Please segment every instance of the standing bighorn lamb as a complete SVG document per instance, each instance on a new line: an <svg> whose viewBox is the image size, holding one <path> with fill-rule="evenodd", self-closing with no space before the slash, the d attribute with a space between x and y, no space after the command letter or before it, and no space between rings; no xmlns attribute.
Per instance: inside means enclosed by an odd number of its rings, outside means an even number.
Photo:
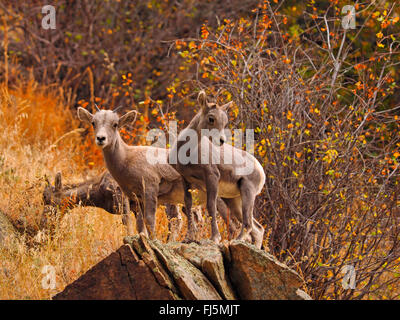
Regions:
<svg viewBox="0 0 400 320"><path fill-rule="evenodd" d="M108 170L126 195L131 199L138 198L144 205L144 220L151 237L154 237L155 231L155 216L157 204L170 204L177 205L184 202L184 193L182 179L179 173L169 165L167 160L168 154L167 149L144 146L128 146L122 139L119 133L119 129L126 125L134 122L137 114L136 110L131 111L120 117L119 117L115 111L105 110L100 110L96 107L97 111L94 115L79 106L78 113L79 119L92 125L95 132L95 142L102 150L104 159ZM226 222L227 216L226 204L219 198L217 202L219 212ZM155 163L149 162L147 155L150 147L151 149L150 153L156 155L159 162ZM205 202L205 195L199 192L200 203ZM142 228L138 232L146 232ZM189 216L192 218L191 210Z"/></svg>
<svg viewBox="0 0 400 320"><path fill-rule="evenodd" d="M224 129L228 121L226 110L230 107L231 103L222 106L208 102L205 92L201 91L198 96L198 102L201 108L199 112L179 135L177 140L171 149L169 157L169 162L183 177L185 196L185 206L190 213L192 202L192 197L189 189L196 186L207 193L207 209L212 218L212 241L219 242L221 238L216 221L216 202L219 195L231 209L232 214L242 221L242 228L238 238L242 240L252 240L257 247L261 247L264 229L253 217L253 209L256 195L260 193L265 183L265 174L261 165L251 154L226 143L226 137L224 133ZM189 214L188 228L193 232L194 227ZM185 157L190 150L189 159ZM203 133L208 129L208 136Z"/></svg>

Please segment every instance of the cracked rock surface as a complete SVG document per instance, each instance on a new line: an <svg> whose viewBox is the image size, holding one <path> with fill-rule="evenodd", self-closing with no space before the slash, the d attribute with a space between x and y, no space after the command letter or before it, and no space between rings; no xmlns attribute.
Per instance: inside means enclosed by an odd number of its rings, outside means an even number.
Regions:
<svg viewBox="0 0 400 320"><path fill-rule="evenodd" d="M174 242L164 244L156 240L150 240L141 234L131 237L126 237L123 246L100 262L75 281L67 286L63 291L55 295L52 299L123 299L146 300L233 300L237 299L250 300L284 299L295 300L312 299L300 288L303 284L301 279L297 273L285 265L279 262L276 258L246 242L234 240L230 242L225 242L219 245L207 240L197 243L190 244Z"/></svg>

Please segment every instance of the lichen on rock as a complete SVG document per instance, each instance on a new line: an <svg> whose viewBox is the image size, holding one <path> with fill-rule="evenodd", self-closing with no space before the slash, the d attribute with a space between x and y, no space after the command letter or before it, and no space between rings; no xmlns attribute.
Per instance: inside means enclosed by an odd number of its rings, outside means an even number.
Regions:
<svg viewBox="0 0 400 320"><path fill-rule="evenodd" d="M301 289L303 282L296 272L280 262L273 256L246 242L235 240L218 245L210 241L203 241L199 243L183 243L173 242L164 244L157 240L150 240L141 234L125 238L123 246L95 266L74 282L66 287L64 291L56 295L53 299L149 299L224 300L245 299L257 300L278 299L305 300L312 299Z"/></svg>

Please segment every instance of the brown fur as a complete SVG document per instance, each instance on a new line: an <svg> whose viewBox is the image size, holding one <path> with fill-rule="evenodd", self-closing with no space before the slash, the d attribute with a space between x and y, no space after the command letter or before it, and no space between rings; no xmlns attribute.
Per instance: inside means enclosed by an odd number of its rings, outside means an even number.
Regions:
<svg viewBox="0 0 400 320"><path fill-rule="evenodd" d="M67 208L72 208L78 205L98 207L103 209L111 214L123 215L122 220L123 224L127 227L129 235L133 234L132 222L130 216L130 209L138 206L137 201L127 200L117 183L108 171L106 171L98 177L80 182L76 184L62 184L61 173L56 174L54 187L48 181L43 193L43 200L45 208L42 215L41 224L43 228L47 223L47 217L50 212L54 213L55 209L64 203ZM173 241L176 233L178 233L181 227L181 217L177 207L173 205L166 205L166 212L169 222L170 235L169 240ZM136 211L132 211L134 212L136 217Z"/></svg>
<svg viewBox="0 0 400 320"><path fill-rule="evenodd" d="M63 185L61 179L61 172L56 175L54 187L48 181L43 193L44 210L41 221L41 228L47 224L47 218L48 214L54 212L56 207L63 207L63 209L71 208L77 205L99 207L112 214L122 214L122 220L128 231L129 236L133 234L133 230L132 221L130 215L130 203L123 194L119 186L108 172L104 172L101 176L75 184Z"/></svg>

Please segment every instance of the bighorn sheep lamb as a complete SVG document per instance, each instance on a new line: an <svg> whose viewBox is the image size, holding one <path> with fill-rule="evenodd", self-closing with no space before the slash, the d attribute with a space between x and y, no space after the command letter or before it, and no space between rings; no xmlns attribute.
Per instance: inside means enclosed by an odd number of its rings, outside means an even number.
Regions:
<svg viewBox="0 0 400 320"><path fill-rule="evenodd" d="M99 207L112 214L122 214L122 222L126 227L129 235L133 234L133 227L130 215L130 205L129 201L123 194L117 183L108 172L104 172L101 176L86 180L80 183L63 185L62 180L61 173L57 172L53 187L48 180L45 188L43 194L44 209L41 221L41 228L47 224L47 218L49 213L53 213L57 207L73 208L74 206L78 205Z"/></svg>
<svg viewBox="0 0 400 320"><path fill-rule="evenodd" d="M231 209L232 215L236 216L239 221L243 221L241 231L237 239L246 240L252 240L257 247L261 247L264 232L264 228L253 217L253 208L256 195L260 193L265 183L265 174L261 165L251 154L226 143L226 137L224 130L228 121L226 110L230 107L231 103L221 106L215 103L208 103L205 92L201 91L198 96L198 102L200 106L200 110L185 129L181 131L169 154L169 162L183 177L185 196L185 206L190 213L192 197L189 191L192 187L197 186L207 194L207 210L212 218L212 241L219 242L221 238L216 221L216 202L219 195ZM184 159L182 150L190 151L189 159ZM193 224L189 220L188 227L193 228ZM205 130L209 130L205 136ZM191 214L187 218L192 219Z"/></svg>
<svg viewBox="0 0 400 320"><path fill-rule="evenodd" d="M116 182L108 171L106 171L98 177L74 184L63 184L60 171L56 176L53 187L47 179L46 187L43 192L43 198L44 208L40 224L41 228L46 227L49 213L54 213L55 209L63 205L70 209L77 205L99 207L112 214L122 215L122 223L126 226L128 235L133 235L133 230L132 221L130 215L130 208L136 207L137 203L130 200L125 196ZM175 241L181 227L182 218L176 205L167 205L165 210L169 223L169 232L168 241ZM143 223L141 216L136 214L136 211L134 211L138 224ZM202 218L195 214L196 223Z"/></svg>

